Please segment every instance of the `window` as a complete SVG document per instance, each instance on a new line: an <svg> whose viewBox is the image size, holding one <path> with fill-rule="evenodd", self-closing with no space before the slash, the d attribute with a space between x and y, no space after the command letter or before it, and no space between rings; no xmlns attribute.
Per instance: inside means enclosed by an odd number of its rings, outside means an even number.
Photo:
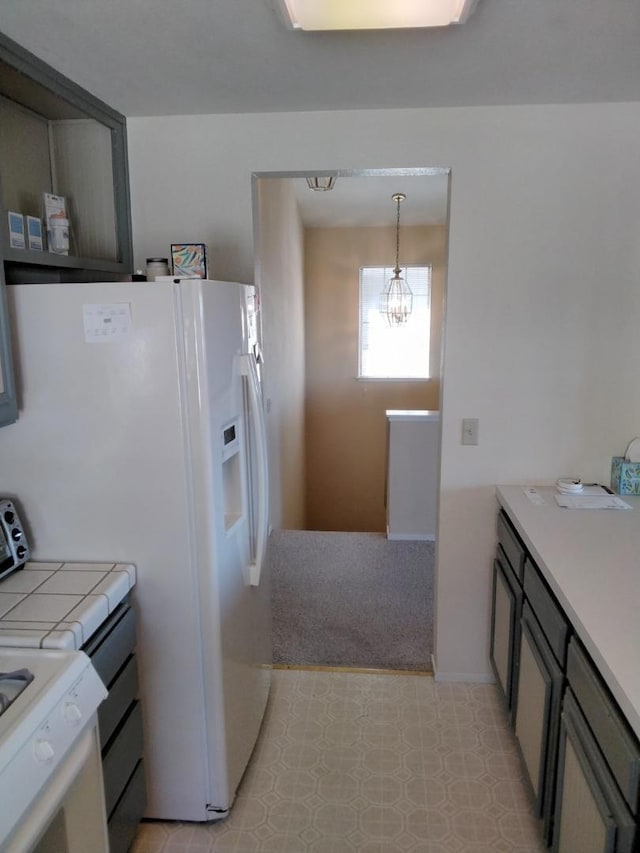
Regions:
<svg viewBox="0 0 640 853"><path fill-rule="evenodd" d="M358 378L401 379L425 379L429 377L431 267L415 267L404 269L405 278L413 294L412 313L404 326L388 327L380 310L380 298L394 272L391 267L364 267L360 269L359 359Z"/></svg>

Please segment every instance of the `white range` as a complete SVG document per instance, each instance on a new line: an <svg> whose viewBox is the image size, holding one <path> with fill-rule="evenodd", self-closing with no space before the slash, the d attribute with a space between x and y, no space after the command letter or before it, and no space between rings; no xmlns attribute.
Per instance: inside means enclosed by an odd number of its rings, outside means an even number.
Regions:
<svg viewBox="0 0 640 853"><path fill-rule="evenodd" d="M0 700L4 709L0 716L0 849L5 853L23 853L31 850L43 836L49 836L43 849L54 849L59 853L107 853L109 848L96 716L97 707L107 696L106 690L84 652L32 649L0 649Z"/></svg>

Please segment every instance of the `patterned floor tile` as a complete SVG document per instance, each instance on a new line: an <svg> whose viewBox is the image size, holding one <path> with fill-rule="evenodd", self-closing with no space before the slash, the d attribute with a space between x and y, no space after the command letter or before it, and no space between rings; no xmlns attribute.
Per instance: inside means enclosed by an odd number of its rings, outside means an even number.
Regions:
<svg viewBox="0 0 640 853"><path fill-rule="evenodd" d="M261 734L229 819L215 824L142 823L131 853L485 853L539 853L543 851L512 735L493 685L439 684L430 677L405 675L277 670L273 673L272 695Z"/></svg>

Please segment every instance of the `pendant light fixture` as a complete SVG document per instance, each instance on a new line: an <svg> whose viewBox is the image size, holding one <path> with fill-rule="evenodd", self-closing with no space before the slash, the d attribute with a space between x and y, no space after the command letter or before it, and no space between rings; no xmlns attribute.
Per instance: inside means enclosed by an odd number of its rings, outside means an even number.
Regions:
<svg viewBox="0 0 640 853"><path fill-rule="evenodd" d="M336 180L335 176L325 175L318 175L314 176L306 177L307 186L313 191L320 191L322 192L331 190L334 187Z"/></svg>
<svg viewBox="0 0 640 853"><path fill-rule="evenodd" d="M407 197L402 193L397 193L391 196L397 207L396 218L396 256L394 273L380 297L380 311L384 316L388 326L400 326L406 323L412 311L413 296L410 287L403 276L399 264L400 205Z"/></svg>

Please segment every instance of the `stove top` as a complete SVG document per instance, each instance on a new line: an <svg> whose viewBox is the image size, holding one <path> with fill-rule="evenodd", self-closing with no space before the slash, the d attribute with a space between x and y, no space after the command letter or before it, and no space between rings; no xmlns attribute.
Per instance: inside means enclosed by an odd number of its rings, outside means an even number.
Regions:
<svg viewBox="0 0 640 853"><path fill-rule="evenodd" d="M34 678L33 674L27 668L23 668L9 672L0 672L0 715L5 712L20 694Z"/></svg>

